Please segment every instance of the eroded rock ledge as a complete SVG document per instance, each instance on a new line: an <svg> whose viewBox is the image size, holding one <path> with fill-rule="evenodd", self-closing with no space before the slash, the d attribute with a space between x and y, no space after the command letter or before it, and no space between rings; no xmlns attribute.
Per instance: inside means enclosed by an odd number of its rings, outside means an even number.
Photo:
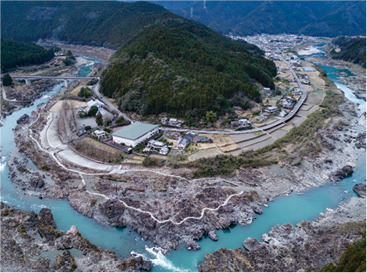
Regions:
<svg viewBox="0 0 367 273"><path fill-rule="evenodd" d="M151 261L144 261L142 257L133 257L122 259L118 258L115 253L109 250L103 250L82 237L78 229L74 226L66 233L57 229L50 209L42 209L38 215L33 212L26 212L22 210L13 209L4 203L1 203L1 216L2 220L1 231L1 249L2 257L0 263L1 271L39 271L43 272L56 271L90 271L94 272L113 271L133 271L150 270L151 266ZM72 251L80 253L77 257L72 255ZM48 258L54 255L54 259Z"/></svg>
<svg viewBox="0 0 367 273"><path fill-rule="evenodd" d="M264 242L259 242L253 238L246 239L243 244L248 251L240 248L231 250L223 248L213 253L206 254L203 261L199 262L199 271L237 271L244 272L248 271L285 272L291 272L311 270L319 270L325 265L331 262L336 263L339 259L349 244L358 239L362 238L362 231L365 230L365 214L366 208L364 199L353 197L348 203L340 207L336 210L330 210L321 218L314 222L310 222L302 221L294 227L290 224L278 225L274 226L268 234L263 234L262 238Z"/></svg>

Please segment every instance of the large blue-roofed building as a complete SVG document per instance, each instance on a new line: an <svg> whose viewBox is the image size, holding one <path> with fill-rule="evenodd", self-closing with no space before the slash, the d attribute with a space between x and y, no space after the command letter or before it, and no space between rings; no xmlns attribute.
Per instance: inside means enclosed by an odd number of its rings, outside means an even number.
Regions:
<svg viewBox="0 0 367 273"><path fill-rule="evenodd" d="M113 133L112 132L113 141L120 144L132 147L134 147L142 143L158 133L159 129L159 127L160 126L151 124L140 122L136 122L119 130Z"/></svg>

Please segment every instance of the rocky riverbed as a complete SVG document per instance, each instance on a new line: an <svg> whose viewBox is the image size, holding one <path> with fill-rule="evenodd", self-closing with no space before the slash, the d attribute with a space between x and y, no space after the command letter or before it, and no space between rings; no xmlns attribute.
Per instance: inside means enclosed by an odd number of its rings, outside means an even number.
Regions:
<svg viewBox="0 0 367 273"><path fill-rule="evenodd" d="M247 251L241 248L231 250L223 248L213 253L206 254L203 261L199 262L199 271L205 272L214 271L224 272L231 271L238 271L242 272L255 271L278 272L318 271L324 266L330 263L337 263L348 245L357 240L362 238L362 232L365 231L366 210L365 199L353 197L349 202L339 207L335 210L330 210L317 220L313 222L302 221L295 226L288 224L274 226L269 233L262 235L263 242L260 242L253 238L246 239L242 244Z"/></svg>
<svg viewBox="0 0 367 273"><path fill-rule="evenodd" d="M103 250L82 237L76 226L72 226L68 232L57 230L51 211L49 209L43 208L38 215L33 212L26 212L22 210L14 209L1 202L1 249L2 257L0 263L1 271L38 271L42 272L59 271L87 271L98 272L135 271L150 270L151 266L151 262L143 260L143 257L133 257L122 259L118 258L115 253L109 250Z"/></svg>
<svg viewBox="0 0 367 273"><path fill-rule="evenodd" d="M67 198L70 204L75 210L104 224L119 227L128 227L138 232L144 239L148 239L167 250L174 248L183 243L190 249L199 249L196 241L207 235L214 240L216 239L215 231L236 224L248 225L262 212L260 206L277 197L292 192L299 192L341 179L352 174L356 161L353 153L362 138L351 127L359 123L359 119L364 117L358 117L351 103L345 102L341 106L341 115L330 123L326 128L319 130L317 137L323 150L316 156L304 157L302 163L296 166L286 163L281 166L277 165L254 169L239 169L234 174L221 177L193 179L192 170L182 169L174 170L166 170L171 176L156 173L140 171L129 172L129 170L122 174L113 173L104 175L83 175L85 186L79 175L62 168L47 154L35 149L35 145L28 135L27 124L35 120L36 115L22 118L15 131L16 141L20 153L14 153L8 163L12 180L24 194L54 198ZM46 107L41 113L41 117L34 126L33 136L37 137L37 131L46 125ZM25 157L29 158L38 166L39 170L27 170ZM78 169L78 166L71 166L64 161L66 167Z"/></svg>

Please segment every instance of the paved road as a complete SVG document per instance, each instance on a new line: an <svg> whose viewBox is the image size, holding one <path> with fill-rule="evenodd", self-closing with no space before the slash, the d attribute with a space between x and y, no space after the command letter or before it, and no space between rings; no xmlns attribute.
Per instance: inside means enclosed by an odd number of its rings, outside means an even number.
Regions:
<svg viewBox="0 0 367 273"><path fill-rule="evenodd" d="M127 120L131 122L133 122L126 114L120 111L117 107L101 94L99 90L100 90L100 82L99 82L95 84L92 89L94 93L97 97L100 100L108 106L112 111L120 116L121 115L123 116L125 120Z"/></svg>
<svg viewBox="0 0 367 273"><path fill-rule="evenodd" d="M23 76L13 75L15 76L10 76L14 79L47 79L64 80L82 80L101 79L98 77L87 77L69 76L30 76Z"/></svg>

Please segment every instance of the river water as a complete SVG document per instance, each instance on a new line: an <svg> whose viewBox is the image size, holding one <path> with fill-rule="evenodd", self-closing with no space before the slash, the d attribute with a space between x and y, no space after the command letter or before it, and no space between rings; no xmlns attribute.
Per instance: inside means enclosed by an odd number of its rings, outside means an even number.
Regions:
<svg viewBox="0 0 367 273"><path fill-rule="evenodd" d="M10 205L27 211L32 210L38 213L40 209L46 207L51 209L58 229L66 231L73 225L77 226L82 235L98 246L114 251L122 257L128 257L132 251L154 262L152 271L197 271L197 263L209 252L213 252L223 247L230 248L237 248L242 247L242 242L250 236L261 240L261 235L269 231L273 225L288 223L295 224L303 220L314 220L328 208L335 208L341 203L356 195L351 189L355 183L365 183L366 175L366 153L356 151L355 155L359 160L353 176L344 179L338 183L328 183L324 186L307 191L303 195L291 194L287 196L279 197L274 201L269 203L269 208L263 207L263 214L258 216L251 225L247 226L238 225L230 229L217 231L219 240L215 242L206 237L198 242L201 247L199 251L189 251L183 246L164 255L153 251L153 243L144 241L137 233L128 229L114 228L101 225L92 219L86 217L74 211L66 200L42 199L25 196L22 191L18 191L9 178L9 171L6 165L8 154L15 150L14 138L12 130L16 125L16 121L24 114L28 114L37 109L37 105L46 102L61 90L64 83L60 83L35 102L33 106L15 112L2 121L1 136L1 200ZM365 111L365 102L355 97L350 89L338 81L334 73L339 72L336 68L322 66L329 76L344 92L346 97L359 104L361 110ZM78 76L85 76L91 71L85 68ZM31 168L36 167L30 163Z"/></svg>

